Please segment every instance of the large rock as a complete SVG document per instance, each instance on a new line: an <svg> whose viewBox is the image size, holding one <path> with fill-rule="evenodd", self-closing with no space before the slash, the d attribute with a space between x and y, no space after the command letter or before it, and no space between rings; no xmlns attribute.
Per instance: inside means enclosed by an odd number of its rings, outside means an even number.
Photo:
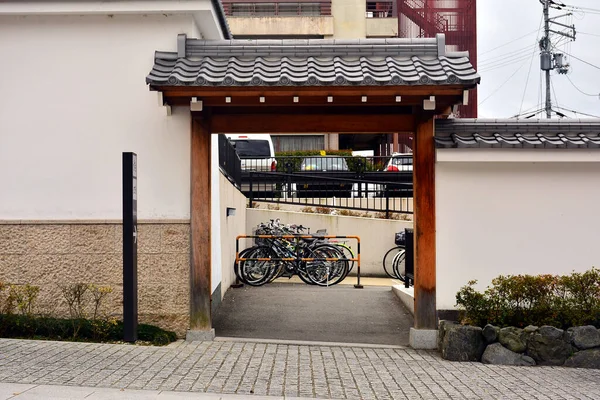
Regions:
<svg viewBox="0 0 600 400"><path fill-rule="evenodd" d="M528 335L537 331L538 327L533 325L529 325L523 329L524 333Z"/></svg>
<svg viewBox="0 0 600 400"><path fill-rule="evenodd" d="M559 366L564 364L566 359L572 354L573 350L569 342L568 337L563 330L550 326L541 326L536 332L529 335L527 346L527 354L535 360L538 365L544 365Z"/></svg>
<svg viewBox="0 0 600 400"><path fill-rule="evenodd" d="M504 346L511 351L518 353L523 353L527 349L526 336L523 330L515 327L507 327L501 329L499 333L499 342Z"/></svg>
<svg viewBox="0 0 600 400"><path fill-rule="evenodd" d="M593 326L589 325L590 326L573 327L568 329L569 334L571 342L577 349L584 350L596 347L600 347L600 331Z"/></svg>
<svg viewBox="0 0 600 400"><path fill-rule="evenodd" d="M456 361L480 361L485 348L484 339L482 333L482 328L470 326L454 325L456 326L447 326L442 345L442 357L447 360Z"/></svg>
<svg viewBox="0 0 600 400"><path fill-rule="evenodd" d="M520 354L511 351L499 343L493 343L495 344L488 345L483 354L482 361L485 364L503 365L524 366L531 366L536 364L534 360L530 357Z"/></svg>
<svg viewBox="0 0 600 400"><path fill-rule="evenodd" d="M499 327L494 326L490 324L487 324L483 329L482 333L487 344L493 343L497 341L500 329Z"/></svg>
<svg viewBox="0 0 600 400"><path fill-rule="evenodd" d="M438 339L437 344L438 350L442 351L443 341L443 340L447 331L449 327L458 325L458 323L454 321L446 320L440 320L438 326Z"/></svg>
<svg viewBox="0 0 600 400"><path fill-rule="evenodd" d="M569 358L568 358L563 366L577 368L581 368L600 369L600 348L594 348L596 349L591 349L579 351Z"/></svg>

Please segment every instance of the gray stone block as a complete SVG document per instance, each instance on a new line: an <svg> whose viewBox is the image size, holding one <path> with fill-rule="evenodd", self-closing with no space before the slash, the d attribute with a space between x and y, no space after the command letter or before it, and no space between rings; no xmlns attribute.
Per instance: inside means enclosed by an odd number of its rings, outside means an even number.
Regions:
<svg viewBox="0 0 600 400"><path fill-rule="evenodd" d="M583 350L574 354L568 359L566 361L564 365L566 367L581 368L596 369L600 369L600 348L596 348L594 349Z"/></svg>
<svg viewBox="0 0 600 400"><path fill-rule="evenodd" d="M488 346L484 352L482 358L482 362L485 364L502 365L525 366L531 366L536 364L534 359L530 357L511 351L499 343L495 343Z"/></svg>
<svg viewBox="0 0 600 400"><path fill-rule="evenodd" d="M438 330L434 330L420 329L410 328L409 339L409 345L414 349L427 349L431 350L437 348L437 344Z"/></svg>
<svg viewBox="0 0 600 400"><path fill-rule="evenodd" d="M444 337L442 348L442 357L447 360L454 361L480 361L485 348L484 339L482 333L482 328L478 327L457 325L449 327Z"/></svg>
<svg viewBox="0 0 600 400"><path fill-rule="evenodd" d="M528 337L527 348L527 354L535 360L538 365L544 365L559 366L564 364L566 360L572 353L572 347L566 338L564 330L549 326L542 326L534 333Z"/></svg>
<svg viewBox="0 0 600 400"><path fill-rule="evenodd" d="M589 325L587 326L573 327L568 329L571 344L575 346L577 349L584 350L596 347L600 347L600 331L593 326Z"/></svg>
<svg viewBox="0 0 600 400"><path fill-rule="evenodd" d="M458 323L454 321L444 320L440 320L438 326L438 332L437 347L441 352L444 337L449 327L457 325Z"/></svg>
<svg viewBox="0 0 600 400"><path fill-rule="evenodd" d="M487 344L493 343L497 341L500 330L500 328L492 325L491 324L487 324L483 329L482 333Z"/></svg>
<svg viewBox="0 0 600 400"><path fill-rule="evenodd" d="M504 346L511 351L518 353L524 353L527 347L526 338L523 330L515 327L507 327L500 329L499 335L499 342Z"/></svg>
<svg viewBox="0 0 600 400"><path fill-rule="evenodd" d="M192 330L188 330L186 336L186 341L190 342L197 341L210 341L214 340L215 336L215 331L216 330L212 329L208 331Z"/></svg>

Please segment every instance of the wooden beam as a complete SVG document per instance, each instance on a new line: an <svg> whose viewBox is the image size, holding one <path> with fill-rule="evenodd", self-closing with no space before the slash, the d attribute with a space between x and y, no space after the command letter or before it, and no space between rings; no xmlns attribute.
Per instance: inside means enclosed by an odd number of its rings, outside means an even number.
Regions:
<svg viewBox="0 0 600 400"><path fill-rule="evenodd" d="M165 98L172 97L254 97L263 96L267 97L286 96L364 96L440 96L449 95L458 96L462 102L463 92L467 87L460 85L420 85L418 86L324 86L314 87L262 86L258 87L244 86L229 87L193 86L151 86L151 90L162 91Z"/></svg>
<svg viewBox="0 0 600 400"><path fill-rule="evenodd" d="M323 94L322 96L267 96L264 103L259 103L260 96L231 96L209 97L203 97L203 105L207 107L224 107L255 106L262 107L275 105L279 107L325 106L355 106L359 105L365 108L384 106L394 106L401 105L405 106L420 105L422 104L424 96L402 96L401 102L396 102L395 96L368 96L368 102L362 102L362 96L342 96L334 97L333 103L327 103L327 95ZM188 103L187 98L177 97L169 99L173 102ZM456 96L456 101L458 104L458 96ZM298 98L296 103L293 98Z"/></svg>
<svg viewBox="0 0 600 400"><path fill-rule="evenodd" d="M364 115L340 114L287 114L277 113L275 114L214 114L211 119L211 132L216 133L319 133L327 132L346 133L376 133L393 132L399 130L412 130L414 126L414 116L403 114L368 114Z"/></svg>
<svg viewBox="0 0 600 400"><path fill-rule="evenodd" d="M211 135L209 121L205 118L192 118L191 147L191 262L190 285L191 289L190 296L190 329L198 331L208 331L212 328L211 315L211 185Z"/></svg>
<svg viewBox="0 0 600 400"><path fill-rule="evenodd" d="M433 113L429 117L417 119L414 140L413 180L415 221L414 226L415 282L414 288L415 304L414 322L417 329L436 329L437 322L436 307L436 257L435 192L435 159L434 126Z"/></svg>

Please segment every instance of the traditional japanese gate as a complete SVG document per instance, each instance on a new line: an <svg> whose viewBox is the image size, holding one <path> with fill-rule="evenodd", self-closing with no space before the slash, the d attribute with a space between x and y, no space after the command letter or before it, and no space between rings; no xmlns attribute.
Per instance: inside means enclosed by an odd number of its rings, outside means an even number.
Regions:
<svg viewBox="0 0 600 400"><path fill-rule="evenodd" d="M192 113L191 196L191 330L205 331L211 329L211 305L210 214L211 192L210 177L211 133L261 133L284 134L307 133L380 133L413 132L414 136L415 290L415 329L431 330L436 329L435 156L434 133L434 117L447 117L455 106L466 102L468 91L476 86L480 78L470 64L467 53L446 53L444 35L429 39L304 40L212 41L189 39L180 34L177 53L156 52L154 67L147 78L150 89L160 91L165 105L189 105Z"/></svg>

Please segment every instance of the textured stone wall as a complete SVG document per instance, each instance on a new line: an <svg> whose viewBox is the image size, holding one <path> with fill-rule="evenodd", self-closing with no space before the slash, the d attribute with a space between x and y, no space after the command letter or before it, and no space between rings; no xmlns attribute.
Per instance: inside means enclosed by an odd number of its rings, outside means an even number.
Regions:
<svg viewBox="0 0 600 400"><path fill-rule="evenodd" d="M88 222L76 221L38 222L32 221L0 222L0 281L17 284L29 284L40 286L39 309L65 315L67 308L62 304L62 296L59 284L80 282L111 286L114 290L107 305L109 311L119 317L122 315L122 226L115 222ZM190 228L189 221L151 221L151 223L138 223L138 309L140 322L151 323L176 332L182 337L189 325L189 290Z"/></svg>

